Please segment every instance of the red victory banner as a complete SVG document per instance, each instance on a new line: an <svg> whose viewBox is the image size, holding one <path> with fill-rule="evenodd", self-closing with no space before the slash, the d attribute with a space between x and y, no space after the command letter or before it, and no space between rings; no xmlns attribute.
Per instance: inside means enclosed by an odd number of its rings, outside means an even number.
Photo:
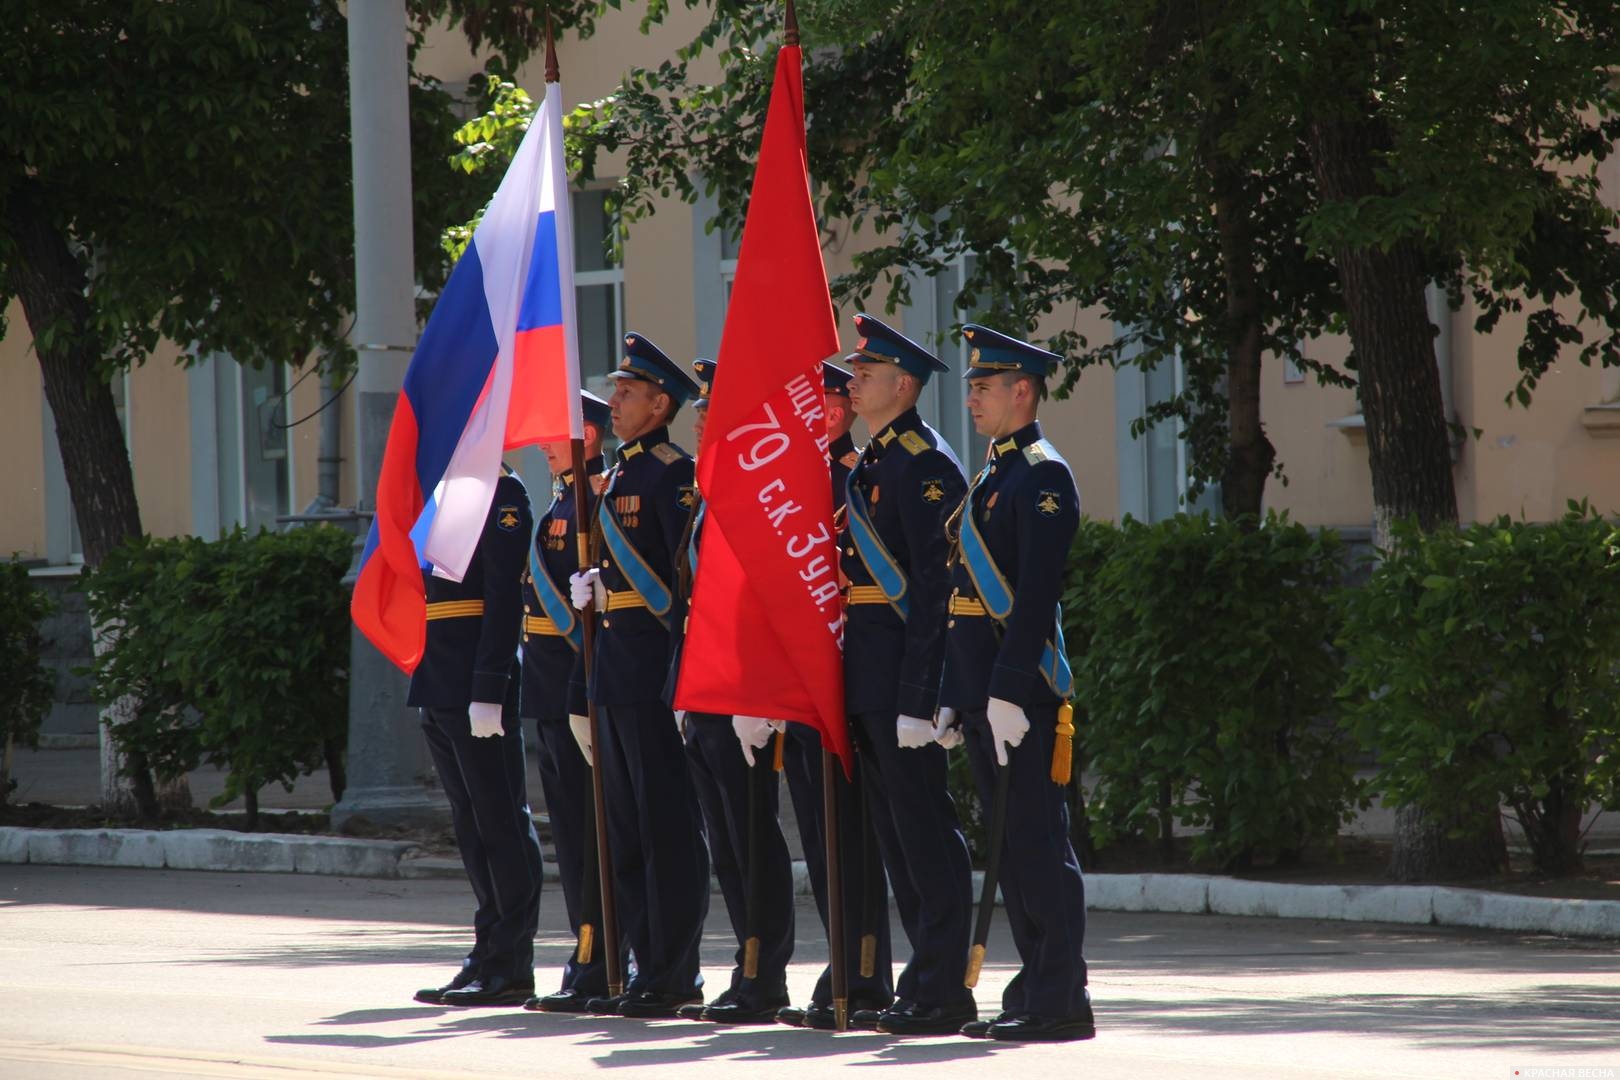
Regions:
<svg viewBox="0 0 1620 1080"><path fill-rule="evenodd" d="M800 47L789 43L780 50L696 472L706 509L675 707L692 711L786 719L812 725L847 766L850 748L843 707L842 614L820 362L840 346L808 181Z"/></svg>

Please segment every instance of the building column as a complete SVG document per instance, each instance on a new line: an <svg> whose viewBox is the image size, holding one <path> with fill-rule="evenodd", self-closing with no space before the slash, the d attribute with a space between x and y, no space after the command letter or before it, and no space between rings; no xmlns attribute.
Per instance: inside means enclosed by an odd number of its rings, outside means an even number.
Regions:
<svg viewBox="0 0 1620 1080"><path fill-rule="evenodd" d="M359 369L352 387L357 397L353 452L359 480L358 507L362 513L374 512L377 483L392 414L417 337L414 294L405 0L351 0L348 7L356 248L356 310L352 339L359 353ZM354 629L351 642L347 791L332 812L332 826L345 831L358 821L382 825L435 824L449 819L443 794L430 786L433 774L415 711L406 706L408 679Z"/></svg>

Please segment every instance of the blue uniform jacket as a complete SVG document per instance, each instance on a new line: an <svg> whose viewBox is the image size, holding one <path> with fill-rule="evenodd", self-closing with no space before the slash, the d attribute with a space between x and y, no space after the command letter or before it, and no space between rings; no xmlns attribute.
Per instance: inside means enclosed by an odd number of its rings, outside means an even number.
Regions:
<svg viewBox="0 0 1620 1080"><path fill-rule="evenodd" d="M911 409L871 439L852 470L851 482L865 497L877 533L908 579L909 613L904 622L887 603L851 604L847 609L844 649L845 657L846 708L851 714L892 712L926 718L933 716L940 685L949 584L945 519L961 502L967 484L950 446ZM871 586L875 583L848 535L847 515L839 535L841 567L851 586Z"/></svg>
<svg viewBox="0 0 1620 1080"><path fill-rule="evenodd" d="M464 708L471 702L504 703L514 679L520 679L517 653L521 627L523 578L532 528L532 511L522 480L508 469L498 481L479 543L462 582L453 582L424 572L429 615L424 655L411 680L408 705L429 708ZM435 603L481 601L482 612L435 619Z"/></svg>
<svg viewBox="0 0 1620 1080"><path fill-rule="evenodd" d="M972 515L986 546L1014 595L1013 607L1004 632L990 616L952 615L947 624L947 654L941 703L959 709L984 709L990 696L1024 707L1058 700L1040 671L1040 655L1057 628L1054 614L1062 592L1065 561L1079 523L1079 497L1069 466L1042 437L1039 423L1033 423L992 445L992 455L962 511ZM953 560L951 584L954 596L977 599L970 575L959 557Z"/></svg>
<svg viewBox="0 0 1620 1080"><path fill-rule="evenodd" d="M828 449L828 457L833 493L833 503L835 515L845 507L845 486L847 478L860 457L860 451L855 447L852 436L847 432L831 443Z"/></svg>
<svg viewBox="0 0 1620 1080"><path fill-rule="evenodd" d="M568 714L585 714L583 661L565 637L528 632L526 622L522 640L523 671L522 708L523 716L545 722L566 720ZM541 518L534 534L535 559L567 602L570 592L569 577L578 571L574 477L571 470L556 478L551 506ZM544 617L545 611L530 573L525 573L525 617ZM606 467L600 454L586 462L587 473L594 480L600 477ZM596 496L594 485L586 486L587 508L594 508Z"/></svg>
<svg viewBox="0 0 1620 1080"><path fill-rule="evenodd" d="M675 556L688 514L696 500L693 459L669 440L668 427L661 427L623 446L602 498L613 506L629 542L673 594L675 587ZM610 610L601 617L595 645L592 701L600 707L660 702L671 661L671 639L661 620L645 607ZM631 583L606 547L598 539L595 549L603 583L612 592L631 591ZM679 607L672 602L670 617L675 618Z"/></svg>

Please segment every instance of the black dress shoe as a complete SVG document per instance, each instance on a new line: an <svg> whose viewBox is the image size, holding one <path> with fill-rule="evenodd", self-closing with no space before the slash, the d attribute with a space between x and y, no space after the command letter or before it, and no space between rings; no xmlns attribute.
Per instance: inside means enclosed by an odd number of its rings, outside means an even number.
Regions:
<svg viewBox="0 0 1620 1080"><path fill-rule="evenodd" d="M524 1003L524 1008L531 1011L566 1013L583 1013L588 1011L588 1006L592 996L573 989L565 989L540 997L533 997Z"/></svg>
<svg viewBox="0 0 1620 1080"><path fill-rule="evenodd" d="M622 993L618 995L587 998L585 1012L596 1015L618 1015L621 1007L629 995Z"/></svg>
<svg viewBox="0 0 1620 1080"><path fill-rule="evenodd" d="M445 1005L459 1007L482 1007L523 1005L533 996L534 990L532 982L519 983L498 975L474 980L462 988L445 992L440 1003Z"/></svg>
<svg viewBox="0 0 1620 1080"><path fill-rule="evenodd" d="M959 1033L965 1024L977 1019L976 1007L971 1001L961 1005L930 1007L912 1003L906 1008L895 1007L883 1012L878 1019L877 1030L883 1033L906 1036L921 1036Z"/></svg>
<svg viewBox="0 0 1620 1080"><path fill-rule="evenodd" d="M696 990L689 992L664 994L652 992L645 992L630 996L619 1005L618 1015L631 1018L651 1019L678 1018L681 1006L695 1003L702 1004L702 993Z"/></svg>
<svg viewBox="0 0 1620 1080"><path fill-rule="evenodd" d="M792 1026L799 1026L815 1030L836 1031L836 1016L831 1003L813 1002L808 1008L787 1007L777 1012L777 1022ZM846 1021L851 1030L875 1030L879 1016L886 1007L875 1004L853 1003Z"/></svg>
<svg viewBox="0 0 1620 1080"><path fill-rule="evenodd" d="M476 976L473 970L465 968L446 985L435 988L425 988L417 991L414 995L414 1000L422 1003L438 1005L443 1003L444 995L452 991L461 989L475 980Z"/></svg>
<svg viewBox="0 0 1620 1080"><path fill-rule="evenodd" d="M960 1032L963 1036L971 1038L989 1038L989 1029L992 1025L1002 1023L1013 1019L1013 1014L1004 1012L989 1020L977 1020L970 1021L961 1027Z"/></svg>
<svg viewBox="0 0 1620 1080"><path fill-rule="evenodd" d="M1089 1010L1082 1015L1060 1018L1026 1015L998 1021L989 1025L988 1034L991 1039L1014 1042L1054 1042L1087 1040L1096 1036L1094 1020Z"/></svg>
<svg viewBox="0 0 1620 1080"><path fill-rule="evenodd" d="M718 1000L702 1009L700 1018L710 1023L748 1025L772 1023L788 1002L787 996L783 995L771 998L762 1004L755 1004L740 996L730 1001Z"/></svg>

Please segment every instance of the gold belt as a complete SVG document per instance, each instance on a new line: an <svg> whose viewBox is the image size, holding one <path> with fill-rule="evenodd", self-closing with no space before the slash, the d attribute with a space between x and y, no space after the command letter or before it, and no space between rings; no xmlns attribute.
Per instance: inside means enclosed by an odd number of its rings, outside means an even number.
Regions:
<svg viewBox="0 0 1620 1080"><path fill-rule="evenodd" d="M976 616L986 616L987 612L981 599L956 595L950 598L948 609L949 615Z"/></svg>
<svg viewBox="0 0 1620 1080"><path fill-rule="evenodd" d="M618 610L636 608L647 608L647 603L644 597L633 589L623 591L613 591L608 593L605 610L610 612Z"/></svg>
<svg viewBox="0 0 1620 1080"><path fill-rule="evenodd" d="M563 635L553 620L547 616L526 616L524 622L524 629L526 633L543 636L552 636L559 637Z"/></svg>
<svg viewBox="0 0 1620 1080"><path fill-rule="evenodd" d="M426 620L468 617L480 617L484 612L484 602L480 600L458 600L452 601L431 602L426 605Z"/></svg>
<svg viewBox="0 0 1620 1080"><path fill-rule="evenodd" d="M874 585L851 585L847 587L846 600L848 605L888 604L889 600L881 587Z"/></svg>

